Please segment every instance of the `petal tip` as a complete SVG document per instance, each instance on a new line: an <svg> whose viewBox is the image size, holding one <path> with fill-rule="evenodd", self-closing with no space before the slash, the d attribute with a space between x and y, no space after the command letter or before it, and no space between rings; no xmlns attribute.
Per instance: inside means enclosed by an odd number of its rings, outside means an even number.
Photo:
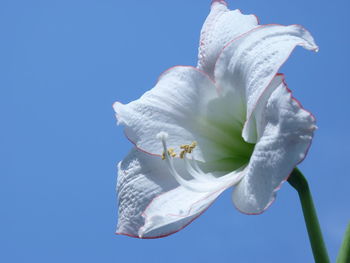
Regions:
<svg viewBox="0 0 350 263"><path fill-rule="evenodd" d="M224 4L222 5L228 6L227 2L223 0L212 0L211 2L211 6L212 6L217 3L220 4Z"/></svg>
<svg viewBox="0 0 350 263"><path fill-rule="evenodd" d="M135 235L127 233L119 232L115 232L115 235L118 235L130 237L140 239L142 239L142 237Z"/></svg>
<svg viewBox="0 0 350 263"><path fill-rule="evenodd" d="M276 198L276 193L280 188L281 185L275 189L274 190L270 200L265 206L266 207L256 209L256 208L244 210L244 209L239 207L236 203L234 199L235 199L234 194L232 194L232 203L236 210L245 215L260 215L264 213L265 211L269 209L271 205L275 202Z"/></svg>
<svg viewBox="0 0 350 263"><path fill-rule="evenodd" d="M114 110L116 112L121 103L119 101L115 101L112 105L112 107Z"/></svg>
<svg viewBox="0 0 350 263"><path fill-rule="evenodd" d="M112 108L113 108L115 112L115 116L117 120L117 125L119 125L123 123L122 121L119 113L123 104L118 101L117 101L112 104Z"/></svg>

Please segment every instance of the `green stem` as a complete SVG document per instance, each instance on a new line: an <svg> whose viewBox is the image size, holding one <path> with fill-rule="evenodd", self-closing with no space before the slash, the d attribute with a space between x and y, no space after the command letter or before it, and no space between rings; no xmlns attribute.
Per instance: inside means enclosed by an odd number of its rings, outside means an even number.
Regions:
<svg viewBox="0 0 350 263"><path fill-rule="evenodd" d="M329 259L323 238L316 212L307 180L299 170L298 168L295 168L292 173L288 180L288 181L298 192L301 203L308 234L314 257L316 263L330 263Z"/></svg>
<svg viewBox="0 0 350 263"><path fill-rule="evenodd" d="M340 250L339 254L337 258L337 263L349 263L350 261L350 223L349 223L345 234L341 249Z"/></svg>

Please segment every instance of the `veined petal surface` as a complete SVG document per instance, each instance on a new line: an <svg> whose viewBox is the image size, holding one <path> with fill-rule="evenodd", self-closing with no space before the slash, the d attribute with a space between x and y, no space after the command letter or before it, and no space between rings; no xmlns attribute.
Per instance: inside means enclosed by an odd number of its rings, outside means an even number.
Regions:
<svg viewBox="0 0 350 263"><path fill-rule="evenodd" d="M308 112L293 98L284 81L284 76L277 72L297 45L310 50L318 49L310 33L298 25L285 26L277 25L269 25L259 26L255 15L242 15L239 10L229 11L224 0L213 0L210 13L202 27L197 68L186 66L178 66L170 69L161 75L155 87L137 100L125 105L118 102L113 105L119 123L125 125L125 133L135 147L125 159L118 165L118 188L119 216L117 233L142 238L154 238L166 236L181 230L205 211L226 188L235 186L232 196L233 203L241 212L249 214L258 214L264 211L274 200L276 192L297 164L303 160L310 145L316 125L314 117ZM171 157L193 144L191 150L182 151L180 155L183 159ZM160 157L163 153L164 162Z"/></svg>
<svg viewBox="0 0 350 263"><path fill-rule="evenodd" d="M229 182L221 188L211 192L193 192L179 185L170 174L166 162L157 157L146 154L134 148L129 154L118 166L118 181L117 185L119 214L117 230L117 234L126 235L141 238L157 238L172 234L180 230L190 223L208 208L215 200L221 192L233 184ZM186 178L190 179L185 167L184 161L176 158L175 163L176 169Z"/></svg>
<svg viewBox="0 0 350 263"><path fill-rule="evenodd" d="M160 140L156 138L156 134L163 131L169 134L167 142L169 148L177 148L183 144L187 144L199 139L193 134L196 127L197 116L205 110L207 105L210 100L217 96L216 87L212 80L204 73L194 67L178 66L170 69L161 75L155 87L146 93L139 99L124 105L118 102L114 104L117 119L119 123L124 125L127 137L139 148L151 154L162 154L163 150L162 145ZM199 146L196 155L202 154Z"/></svg>
<svg viewBox="0 0 350 263"><path fill-rule="evenodd" d="M168 176L167 168L161 160L160 158L148 155L139 151L135 148L133 148L124 160L118 164L118 179L117 183L118 203L118 219L117 234L121 234L138 237L138 231L144 224L143 212L152 200L157 196L178 186L177 182L170 176Z"/></svg>
<svg viewBox="0 0 350 263"><path fill-rule="evenodd" d="M238 184L233 192L233 201L238 210L244 213L253 214L258 214L264 211L273 201L275 197L275 193L281 185L288 177L296 165L304 159L312 140L314 130L316 129L314 117L308 112L302 108L300 104L292 97L284 82L281 82L268 100L265 107L261 112L259 129L263 130L261 136L256 144L244 177Z"/></svg>
<svg viewBox="0 0 350 263"><path fill-rule="evenodd" d="M225 1L212 1L211 10L202 28L200 36L200 42L198 58L198 67L206 72L211 76L213 76L215 63L221 51L227 43L239 36L259 25L256 16L252 15L244 15L237 9L232 11L228 9Z"/></svg>
<svg viewBox="0 0 350 263"><path fill-rule="evenodd" d="M217 198L226 188L223 188L214 192L199 192L191 191L186 188L180 186L173 190L165 193L155 198L144 213L145 221L145 225L139 229L139 236L145 238L166 236L176 232L182 229L189 224L204 212ZM229 183L227 187L231 186Z"/></svg>
<svg viewBox="0 0 350 263"><path fill-rule="evenodd" d="M159 155L163 152L161 141L155 137L160 131L168 134L167 144L168 148L173 148L178 151L180 145L189 144L194 141L199 142L193 154L195 160L204 161L210 166L208 171L213 171L214 166L221 171L232 171L246 164L254 146L245 143L241 136L244 119L244 106L233 103L232 93L221 97L217 91L216 86L206 74L199 70L192 67L178 66L171 69L162 74L158 82L154 88L144 94L141 98L126 105L115 103L114 107L119 124L124 124L127 137L140 149L150 154Z"/></svg>
<svg viewBox="0 0 350 263"><path fill-rule="evenodd" d="M242 104L246 106L246 121L242 136L247 142L256 143L258 137L255 129L250 127L250 123L253 111L255 109L259 99L267 89L280 68L290 55L294 48L298 45L310 50L316 50L318 49L310 33L302 27L298 25L285 26L277 25L264 25L256 28L236 39L226 46L219 57L215 67L215 80L224 93L233 89L237 97L241 96Z"/></svg>

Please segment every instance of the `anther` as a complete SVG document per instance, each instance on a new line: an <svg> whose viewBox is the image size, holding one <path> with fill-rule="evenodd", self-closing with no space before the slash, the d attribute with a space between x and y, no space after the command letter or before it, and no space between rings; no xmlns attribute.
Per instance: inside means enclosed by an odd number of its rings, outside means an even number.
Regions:
<svg viewBox="0 0 350 263"><path fill-rule="evenodd" d="M169 148L167 151L168 155L174 158L175 156L176 158L176 154L173 148ZM165 160L166 159L166 155L164 151L162 154L162 160Z"/></svg>
<svg viewBox="0 0 350 263"><path fill-rule="evenodd" d="M182 145L180 146L180 150L181 148L182 150L179 155L179 156L182 160L184 158L186 153L192 153L193 149L197 146L197 142L193 141L195 142L190 143L192 144Z"/></svg>
<svg viewBox="0 0 350 263"><path fill-rule="evenodd" d="M169 148L168 150L168 154L172 157L176 157L176 154L173 148Z"/></svg>

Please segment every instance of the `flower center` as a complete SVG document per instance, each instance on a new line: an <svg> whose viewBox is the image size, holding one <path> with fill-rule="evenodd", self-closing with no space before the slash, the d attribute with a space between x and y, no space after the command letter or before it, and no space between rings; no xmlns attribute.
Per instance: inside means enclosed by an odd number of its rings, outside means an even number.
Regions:
<svg viewBox="0 0 350 263"><path fill-rule="evenodd" d="M205 109L199 112L192 129L193 129L193 134L199 134L196 138L201 148L202 159L205 160L205 164L201 167L208 172L216 171L227 172L236 170L248 163L253 152L255 145L247 142L243 139L242 134L243 127L246 120L246 107L244 102L239 103L237 100L237 94L226 93L225 96L220 96L210 101Z"/></svg>
<svg viewBox="0 0 350 263"><path fill-rule="evenodd" d="M237 169L234 171L223 175L221 174L211 172L205 173L198 165L197 161L192 158L188 159L187 155L192 153L197 144L196 142L186 145L181 145L180 148L182 150L178 156L184 161L186 172L194 179L190 180L185 179L184 175L178 173L175 167L173 158L176 157L175 149L167 147L166 141L168 137L168 134L164 132L157 133L157 138L162 141L163 148L162 159L166 161L170 174L174 177L177 182L184 187L192 191L201 192L211 192L216 191L228 186L234 185L239 182L243 175L242 170L244 169Z"/></svg>

